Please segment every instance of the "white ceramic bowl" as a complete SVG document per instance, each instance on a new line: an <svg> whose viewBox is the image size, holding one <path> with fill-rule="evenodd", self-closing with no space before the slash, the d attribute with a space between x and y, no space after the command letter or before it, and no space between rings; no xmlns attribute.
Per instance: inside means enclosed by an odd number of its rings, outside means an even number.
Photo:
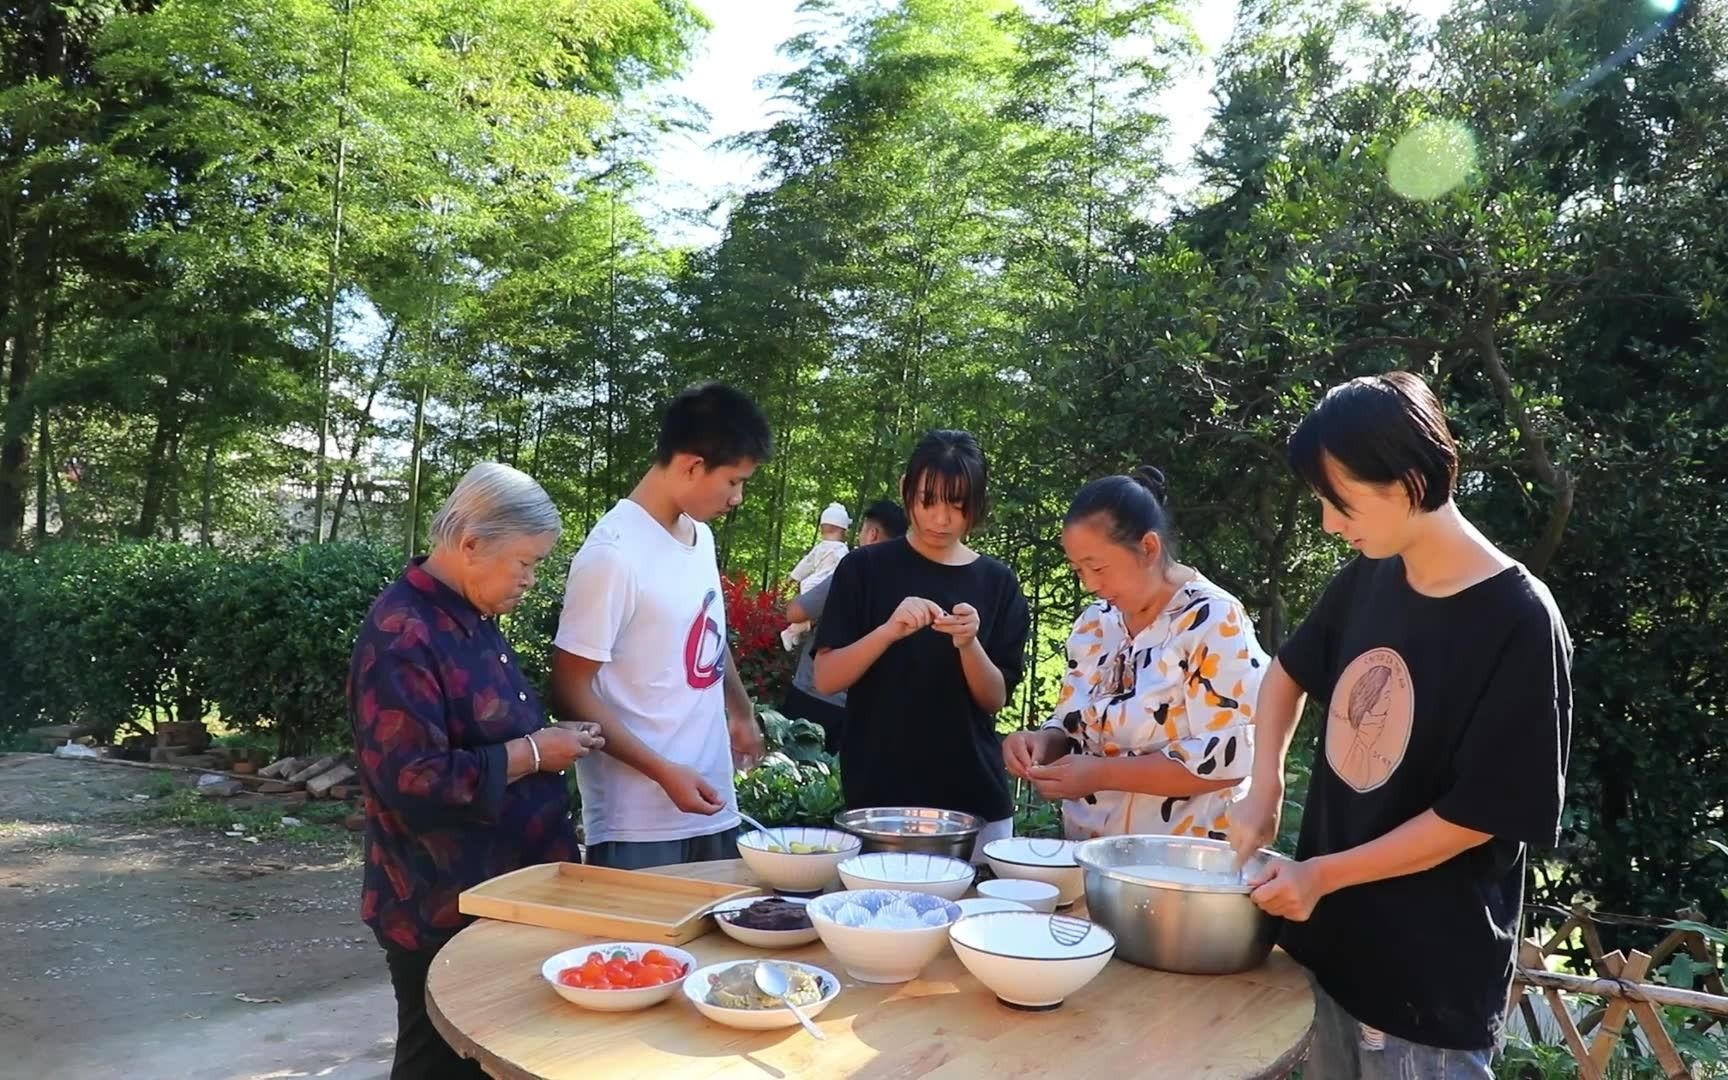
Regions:
<svg viewBox="0 0 1728 1080"><path fill-rule="evenodd" d="M834 882L839 864L861 851L862 842L858 837L840 830L814 827L790 826L762 831L752 830L741 835L737 842L740 854L747 867L765 886L778 891L812 893L819 892ZM837 849L827 852L801 854L790 852L790 845L794 843ZM776 844L784 850L771 850L770 843Z"/></svg>
<svg viewBox="0 0 1728 1080"><path fill-rule="evenodd" d="M1016 901L997 899L986 897L976 897L956 901L957 906L961 909L962 917L979 914L1008 911L1028 912L1033 910L1025 904Z"/></svg>
<svg viewBox="0 0 1728 1080"><path fill-rule="evenodd" d="M1017 1008L1040 1010L1053 1009L1096 977L1108 963L1116 948L1115 937L1100 925L1069 917L1032 913L1002 912L965 917L955 924L949 937L963 965L1004 1003ZM1066 920L1066 933L1056 924Z"/></svg>
<svg viewBox="0 0 1728 1080"><path fill-rule="evenodd" d="M957 900L969 890L976 875L974 867L969 863L945 856L918 852L878 852L849 858L839 864L838 871L843 883L848 890L895 890L926 893L949 900Z"/></svg>
<svg viewBox="0 0 1728 1080"><path fill-rule="evenodd" d="M950 925L962 915L956 903L927 894L888 890L842 891L811 900L809 911L823 943L851 976L867 983L901 983L911 981L941 952ZM922 924L915 928L897 929L849 923L857 919L860 910L868 920L889 907L912 916Z"/></svg>
<svg viewBox="0 0 1728 1080"><path fill-rule="evenodd" d="M1084 894L1084 870L1075 858L1078 842L1020 837L1007 837L985 844L984 855L997 878L1042 881L1056 886L1058 890L1057 907L1067 907Z"/></svg>
<svg viewBox="0 0 1728 1080"><path fill-rule="evenodd" d="M737 1029L758 1031L800 1026L797 1018L790 1009L738 1009L713 1005L706 999L712 980L718 973L739 963L752 963L756 961L726 961L695 970L684 981L684 994L702 1015L720 1024ZM805 1015L813 1019L828 1007L841 991L840 982L833 974L820 967L791 961L778 961L792 967L802 969L816 977L823 990L823 998L815 1004L801 1007Z"/></svg>
<svg viewBox="0 0 1728 1080"><path fill-rule="evenodd" d="M1035 912L1051 913L1056 910L1059 898L1059 890L1055 885L1031 879L1000 878L978 884L978 892L980 896L998 900L1014 901Z"/></svg>
<svg viewBox="0 0 1728 1080"><path fill-rule="evenodd" d="M723 933L745 944L764 949L781 949L798 947L816 941L819 936L814 926L795 930L763 930L736 925L724 916L728 913L740 911L765 898L758 896L740 898L717 905L714 909L715 920ZM804 904L809 901L799 898L782 897L787 903Z"/></svg>
<svg viewBox="0 0 1728 1080"><path fill-rule="evenodd" d="M583 946L558 953L543 962L541 974L558 994L566 1000L590 1010L616 1012L644 1009L668 999L698 966L693 954L674 947L636 942L616 942ZM562 970L582 965L591 954L599 953L605 961L621 954L627 959L640 960L649 950L657 950L685 966L685 976L653 987L608 990L586 989L565 985L558 980Z"/></svg>

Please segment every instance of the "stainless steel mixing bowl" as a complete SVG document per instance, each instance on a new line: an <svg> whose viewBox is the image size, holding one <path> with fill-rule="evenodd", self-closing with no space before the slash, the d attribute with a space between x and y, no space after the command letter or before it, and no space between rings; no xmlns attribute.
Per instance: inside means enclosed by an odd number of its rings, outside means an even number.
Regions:
<svg viewBox="0 0 1728 1080"><path fill-rule="evenodd" d="M1249 899L1251 890L1234 871L1234 853L1227 843L1211 839L1158 835L1127 835L1090 840L1080 845L1075 856L1083 868L1088 915L1116 935L1118 957L1146 967L1191 974L1227 974L1251 969L1263 963L1273 946L1281 920L1262 911ZM1167 866L1216 875L1215 881L1160 880L1156 873ZM1266 859L1282 857L1263 849L1244 876L1250 878Z"/></svg>
<svg viewBox="0 0 1728 1080"><path fill-rule="evenodd" d="M961 812L919 807L879 807L848 810L836 815L835 822L838 827L861 838L863 853L883 851L933 853L963 860L970 860L977 835L985 822L979 817Z"/></svg>

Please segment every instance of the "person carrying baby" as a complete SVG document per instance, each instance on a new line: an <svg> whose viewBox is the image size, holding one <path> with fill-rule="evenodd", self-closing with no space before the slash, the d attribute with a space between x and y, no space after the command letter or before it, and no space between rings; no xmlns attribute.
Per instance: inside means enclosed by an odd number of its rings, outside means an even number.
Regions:
<svg viewBox="0 0 1728 1080"><path fill-rule="evenodd" d="M828 579L850 550L846 542L852 522L849 513L841 503L829 503L822 513L819 522L820 537L790 573L789 579L798 585L800 593L807 592ZM808 621L790 624L781 634L783 645L789 651L794 650L813 625Z"/></svg>

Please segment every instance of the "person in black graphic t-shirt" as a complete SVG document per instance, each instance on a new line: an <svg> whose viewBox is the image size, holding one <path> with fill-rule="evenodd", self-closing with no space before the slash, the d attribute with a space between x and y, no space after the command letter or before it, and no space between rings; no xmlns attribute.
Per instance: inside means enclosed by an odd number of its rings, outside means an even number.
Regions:
<svg viewBox="0 0 1728 1080"><path fill-rule="evenodd" d="M1012 798L994 721L1022 678L1030 612L1015 575L1005 564L971 550L963 541L984 517L988 467L975 437L963 431L934 431L917 443L902 479L902 496L912 524L908 536L853 550L834 572L816 641L815 687L823 695L847 691L847 717L839 748L843 792L847 807L924 806L976 814L987 822L975 845L975 860L988 840L1012 834Z"/></svg>
<svg viewBox="0 0 1728 1080"><path fill-rule="evenodd" d="M1255 719L1257 751L1251 793L1236 809L1234 843L1243 859L1276 836L1288 747L1305 694L1327 703L1295 861L1275 864L1255 881L1254 902L1286 920L1281 943L1310 972L1317 988L1317 1019L1307 1073L1328 1080L1387 1077L1486 1078L1503 1033L1520 924L1528 846L1548 847L1557 840L1571 730L1570 637L1545 584L1490 543L1454 506L1458 454L1436 397L1418 377L1403 372L1357 379L1333 389L1292 435L1291 464L1321 500L1323 525L1361 553L1335 576L1313 611L1283 646L1261 687Z"/></svg>

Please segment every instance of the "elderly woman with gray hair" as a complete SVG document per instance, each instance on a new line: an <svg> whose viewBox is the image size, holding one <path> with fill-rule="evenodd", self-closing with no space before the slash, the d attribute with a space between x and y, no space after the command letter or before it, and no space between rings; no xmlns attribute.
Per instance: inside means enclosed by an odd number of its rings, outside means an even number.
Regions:
<svg viewBox="0 0 1728 1080"><path fill-rule="evenodd" d="M434 1029L425 1011L425 979L433 956L468 920L458 912L458 893L493 876L537 863L578 859L564 771L603 742L593 725L548 725L541 702L495 620L516 607L534 583L536 568L556 545L562 523L545 491L529 476L502 464L483 463L468 471L431 523L432 554L414 560L371 606L354 648L348 684L349 710L365 799L366 819L362 916L384 948L397 1002L398 1033L392 1079L483 1075L476 1065L457 1056Z"/></svg>

